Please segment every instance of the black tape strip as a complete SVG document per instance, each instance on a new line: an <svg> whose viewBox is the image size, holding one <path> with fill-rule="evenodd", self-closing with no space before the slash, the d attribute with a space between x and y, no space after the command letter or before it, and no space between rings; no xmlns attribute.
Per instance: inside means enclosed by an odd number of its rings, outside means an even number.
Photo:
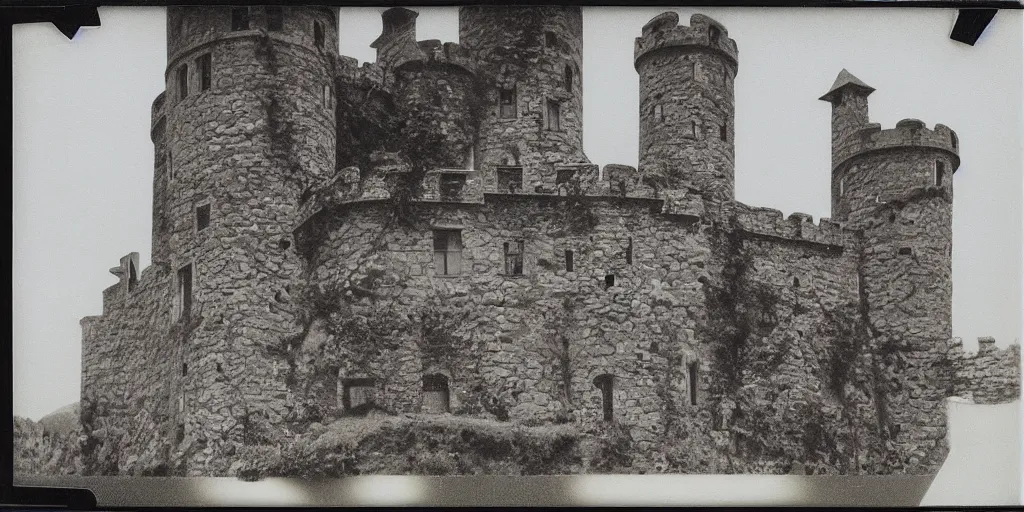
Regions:
<svg viewBox="0 0 1024 512"><path fill-rule="evenodd" d="M996 14L999 9L960 9L959 13L949 38L973 46L982 34Z"/></svg>
<svg viewBox="0 0 1024 512"><path fill-rule="evenodd" d="M60 7L31 7L11 8L5 11L5 15L12 24L49 21L69 39L73 38L80 28L84 26L100 26L100 20L96 6L73 5Z"/></svg>

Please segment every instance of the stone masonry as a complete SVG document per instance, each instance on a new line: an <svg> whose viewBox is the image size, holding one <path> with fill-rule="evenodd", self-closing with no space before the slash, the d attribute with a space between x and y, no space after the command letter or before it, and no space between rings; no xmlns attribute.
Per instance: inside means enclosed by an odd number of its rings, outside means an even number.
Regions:
<svg viewBox="0 0 1024 512"><path fill-rule="evenodd" d="M104 292L103 315L83 318L82 424L91 441L83 451L85 465L100 473L158 474L155 464L189 475L234 474L241 449L277 443L316 424L367 414L448 414L482 417L515 425L575 424L585 433L625 431L635 471L784 473L800 466L817 473L932 473L946 457L945 399L959 394L987 404L1018 399L1020 384L1019 346L1000 352L985 338L977 355L964 355L951 338L952 178L960 163L956 133L909 118L888 129L869 123L867 97L873 90L844 69L823 99L832 105L832 220L744 205L734 199L734 93L739 51L723 25L701 14L681 26L675 13L660 14L643 27L635 43L635 67L640 79L640 167L592 164L583 152L583 14L578 7L462 7L458 43L415 40L416 11L398 8L385 11L376 62L362 65L337 53L338 10L332 7L168 7L167 89L152 104L152 138L155 150L152 266L140 270L135 252L110 271L120 280Z"/></svg>

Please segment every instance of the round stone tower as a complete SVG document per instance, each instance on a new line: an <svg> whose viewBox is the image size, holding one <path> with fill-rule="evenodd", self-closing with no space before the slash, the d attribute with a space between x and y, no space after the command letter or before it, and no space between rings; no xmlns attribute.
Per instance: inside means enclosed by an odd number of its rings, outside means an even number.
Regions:
<svg viewBox="0 0 1024 512"><path fill-rule="evenodd" d="M680 26L677 13L667 12L654 18L643 27L642 35L635 40L634 63L639 76L640 106L639 172L662 189L694 188L707 199L730 200L734 198L734 82L738 69L738 48L722 25L704 15L696 14L691 17L689 26Z"/></svg>
<svg viewBox="0 0 1024 512"><path fill-rule="evenodd" d="M521 171L522 188L529 193L541 188L554 189L559 165L589 163L583 152L582 119L582 13L580 7L558 6L521 7L467 6L459 10L460 45L470 52L478 63L480 91L476 100L481 113L476 167L484 172L485 182L495 184L497 170Z"/></svg>
<svg viewBox="0 0 1024 512"><path fill-rule="evenodd" d="M943 371L946 353L951 343L952 287L952 178L960 163L956 133L940 124L929 130L921 120L903 119L892 129L882 130L878 124L868 124L867 96L874 90L843 69L830 91L820 99L831 102L833 110L832 190L833 218L863 233L858 284L878 371L874 383L887 402L877 404L884 435L892 439L906 471L912 473L936 467L946 455L945 432L945 401L952 376Z"/></svg>
<svg viewBox="0 0 1024 512"><path fill-rule="evenodd" d="M335 172L333 65L337 58L337 9L316 7L171 7L167 8L167 88L154 105L154 139L160 152L154 195L154 262L165 265L174 276L169 295L171 331L184 343L182 367L183 386L179 404L185 418L184 435L215 442L240 438L240 417L259 409L272 417L284 414L284 382L270 358L255 356L279 344L293 326L287 291L302 269L289 237L306 190Z"/></svg>

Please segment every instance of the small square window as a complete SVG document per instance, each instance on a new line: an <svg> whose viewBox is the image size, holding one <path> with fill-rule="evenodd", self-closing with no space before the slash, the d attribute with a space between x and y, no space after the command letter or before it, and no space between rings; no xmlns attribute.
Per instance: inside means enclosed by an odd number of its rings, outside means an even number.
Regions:
<svg viewBox="0 0 1024 512"><path fill-rule="evenodd" d="M459 173L443 173L440 177L440 192L441 200L446 201L456 201L460 199L466 182L466 175Z"/></svg>
<svg viewBox="0 0 1024 512"><path fill-rule="evenodd" d="M513 89L501 89L499 95L499 117L505 119L510 118L514 118L517 116L516 107L516 91Z"/></svg>
<svg viewBox="0 0 1024 512"><path fill-rule="evenodd" d="M551 100L547 100L547 113L546 120L547 124L546 129L556 131L561 130L560 115L560 105L557 101Z"/></svg>
<svg viewBox="0 0 1024 512"><path fill-rule="evenodd" d="M208 227L210 223L210 205L208 204L197 206L196 211L196 223L197 231L200 231Z"/></svg>
<svg viewBox="0 0 1024 512"><path fill-rule="evenodd" d="M572 181L576 174L576 169L558 169L556 172L556 186L564 184L567 184Z"/></svg>
<svg viewBox="0 0 1024 512"><path fill-rule="evenodd" d="M241 7L239 8L232 8L231 15L232 31L238 31L247 30L250 28L249 23L249 7Z"/></svg>
<svg viewBox="0 0 1024 512"><path fill-rule="evenodd" d="M499 167L497 170L497 192L502 193L515 193L522 190L523 171L521 167Z"/></svg>
<svg viewBox="0 0 1024 512"><path fill-rule="evenodd" d="M266 9L268 29L272 31L281 31L283 28L283 8L280 6L267 6Z"/></svg>
<svg viewBox="0 0 1024 512"><path fill-rule="evenodd" d="M459 275L461 272L461 255L462 248L461 231L457 230L435 230L433 234L433 240L435 271L437 275Z"/></svg>
<svg viewBox="0 0 1024 512"><path fill-rule="evenodd" d="M514 242L504 242L505 268L505 275L523 275L523 264L524 242L522 239Z"/></svg>
<svg viewBox="0 0 1024 512"><path fill-rule="evenodd" d="M615 275L613 274L609 274L605 276L605 288L607 289L615 286Z"/></svg>

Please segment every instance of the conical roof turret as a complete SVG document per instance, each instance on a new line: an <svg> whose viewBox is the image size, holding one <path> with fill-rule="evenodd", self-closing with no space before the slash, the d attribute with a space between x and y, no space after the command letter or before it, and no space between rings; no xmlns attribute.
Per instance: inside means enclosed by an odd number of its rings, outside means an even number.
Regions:
<svg viewBox="0 0 1024 512"><path fill-rule="evenodd" d="M832 102L837 92L845 88L850 87L859 89L866 96L876 90L853 75L847 69L843 68L840 72L828 92L818 99Z"/></svg>

